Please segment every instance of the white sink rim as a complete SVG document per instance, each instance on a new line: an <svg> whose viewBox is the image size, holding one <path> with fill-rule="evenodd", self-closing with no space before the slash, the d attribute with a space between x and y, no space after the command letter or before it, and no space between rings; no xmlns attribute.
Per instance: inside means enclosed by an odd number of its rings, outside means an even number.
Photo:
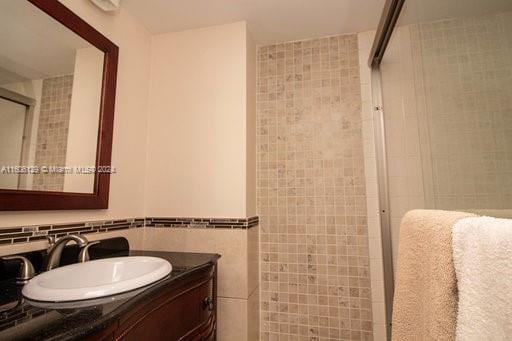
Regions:
<svg viewBox="0 0 512 341"><path fill-rule="evenodd" d="M162 279L171 273L173 267L167 260L157 257L137 256L108 258L64 266L40 274L29 281L22 289L23 296L31 300L46 302L66 302L87 300L110 296L130 291L149 285Z"/></svg>

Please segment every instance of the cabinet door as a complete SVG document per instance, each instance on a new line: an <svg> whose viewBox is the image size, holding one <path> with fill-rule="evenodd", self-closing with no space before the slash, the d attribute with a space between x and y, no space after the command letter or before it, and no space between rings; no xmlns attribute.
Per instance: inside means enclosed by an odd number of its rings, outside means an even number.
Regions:
<svg viewBox="0 0 512 341"><path fill-rule="evenodd" d="M190 340L198 336L203 339L201 331L213 320L215 322L215 302L213 276L208 279L201 281L190 286L180 294L171 299L164 297L151 302L152 309L142 315L130 320L120 328L116 336L116 340Z"/></svg>

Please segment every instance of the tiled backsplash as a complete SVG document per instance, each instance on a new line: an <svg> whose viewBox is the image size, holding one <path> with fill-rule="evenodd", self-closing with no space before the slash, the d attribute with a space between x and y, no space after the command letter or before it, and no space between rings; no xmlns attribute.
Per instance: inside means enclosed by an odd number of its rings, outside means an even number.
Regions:
<svg viewBox="0 0 512 341"><path fill-rule="evenodd" d="M23 226L0 228L0 245L19 243L23 243L45 239L48 235L58 237L69 234L83 234L115 231L115 230L145 227L166 228L198 228L247 229L258 225L259 221L258 216L246 218L194 218L172 217L131 218L127 219L98 221L58 224L49 224L29 226Z"/></svg>
<svg viewBox="0 0 512 341"><path fill-rule="evenodd" d="M69 234L82 234L114 231L115 230L142 227L144 226L144 218L130 218L132 219L111 220L88 222L84 222L61 224L50 224L30 226L22 226L6 228L0 228L0 244L4 244L21 243L35 241L45 239L47 235L58 237Z"/></svg>
<svg viewBox="0 0 512 341"><path fill-rule="evenodd" d="M134 218L114 220L106 220L74 223L58 224L50 224L27 226L5 227L0 229L0 245L19 243L25 243L45 239L47 235L59 237L69 234L76 233L80 234L104 232L109 232L117 230L144 227L169 228L198 228L221 229L247 229L259 225L259 217L242 218L184 218L168 217Z"/></svg>
<svg viewBox="0 0 512 341"><path fill-rule="evenodd" d="M239 229L247 229L258 225L259 221L259 217L255 216L246 219L228 218L223 219L213 218L172 218L152 217L146 218L145 226L150 227L156 227L158 228L163 227L186 228L216 228Z"/></svg>
<svg viewBox="0 0 512 341"><path fill-rule="evenodd" d="M357 38L355 34L327 38L265 46L258 50L258 159L257 170L258 212L261 218L260 231L261 282L261 340L372 340L372 320L365 180L362 131L361 100Z"/></svg>

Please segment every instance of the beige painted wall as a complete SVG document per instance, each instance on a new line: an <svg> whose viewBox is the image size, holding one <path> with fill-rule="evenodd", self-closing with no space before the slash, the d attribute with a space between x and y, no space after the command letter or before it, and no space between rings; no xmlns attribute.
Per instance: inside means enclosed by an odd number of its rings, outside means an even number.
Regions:
<svg viewBox="0 0 512 341"><path fill-rule="evenodd" d="M254 83L254 76L248 73L248 63L253 62L248 56L247 32L245 21L225 25L154 36L152 40L152 59L147 151L146 211L148 216L244 217L255 212L253 199L255 179L251 169L255 155L251 151L248 142L254 138L246 133L249 126L254 131L254 111L251 107L253 100L247 100L248 83Z"/></svg>
<svg viewBox="0 0 512 341"><path fill-rule="evenodd" d="M256 56L257 52L256 45L248 29L246 32L246 85L245 89L246 95L246 127L245 131L246 137L246 216L252 216L256 215L256 128L257 124L256 103L257 68L256 66L257 60Z"/></svg>
<svg viewBox="0 0 512 341"><path fill-rule="evenodd" d="M153 59L148 146L141 143L146 134L147 101L149 92L150 36L124 9L116 16L106 16L89 3L63 0L65 4L120 46L120 50L113 153L113 164L119 172L111 177L110 209L98 210L31 212L0 212L0 228L16 225L38 224L129 217L148 215L182 215L217 217L244 217L255 214L255 95L255 47L244 22L191 31L161 35L153 38ZM147 149L147 212L144 212L144 163L139 161L145 159ZM171 149L164 146L179 146Z"/></svg>
<svg viewBox="0 0 512 341"><path fill-rule="evenodd" d="M117 174L111 176L111 184L109 209L105 210L58 211L38 212L0 212L0 227L52 223L119 218L143 216L144 186L145 166L141 160L145 159L145 146L144 142L146 131L147 104L149 81L150 46L150 36L143 26L124 10L114 17L106 14L87 1L62 0L63 3L119 46L120 50L114 130L114 138L112 163L118 170Z"/></svg>
<svg viewBox="0 0 512 341"><path fill-rule="evenodd" d="M231 24L156 36L152 40L151 80L147 143L146 216L247 217L256 214L256 166L256 123L255 100L256 72L256 48L244 21ZM219 264L219 325L218 336L220 340L257 340L259 328L258 271L258 227L247 230L163 229L146 229L143 246L152 249L171 251L214 252L222 255Z"/></svg>
<svg viewBox="0 0 512 341"><path fill-rule="evenodd" d="M70 167L89 166L94 166L96 159L96 151L98 136L100 102L102 86L104 53L93 47L76 50L75 65L73 77L73 85L69 123L66 156L66 166ZM64 178L64 191L69 192L75 192L92 193L94 189L94 174L66 174Z"/></svg>

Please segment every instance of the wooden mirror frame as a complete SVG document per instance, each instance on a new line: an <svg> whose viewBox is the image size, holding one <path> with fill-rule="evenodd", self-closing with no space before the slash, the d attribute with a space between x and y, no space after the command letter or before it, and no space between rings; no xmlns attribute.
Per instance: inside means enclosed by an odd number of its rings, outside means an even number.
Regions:
<svg viewBox="0 0 512 341"><path fill-rule="evenodd" d="M99 121L99 130L96 151L96 170L100 168L110 168L111 164L112 143L115 101L117 74L119 48L111 41L57 0L26 0L88 42L104 53L104 59ZM101 173L95 172L94 193L55 192L49 191L15 190L0 189L0 211L43 210L108 209L110 178L110 173Z"/></svg>

